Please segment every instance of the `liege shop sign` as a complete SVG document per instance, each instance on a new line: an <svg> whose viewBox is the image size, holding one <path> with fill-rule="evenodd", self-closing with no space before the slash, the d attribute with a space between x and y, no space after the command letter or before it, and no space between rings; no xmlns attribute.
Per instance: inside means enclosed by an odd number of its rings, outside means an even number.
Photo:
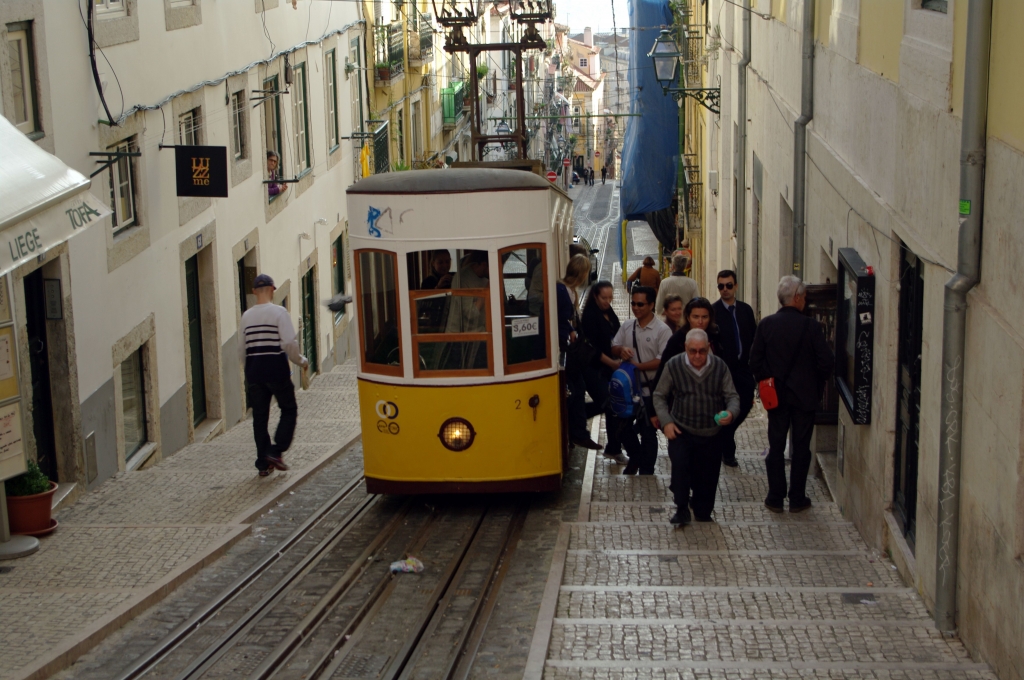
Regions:
<svg viewBox="0 0 1024 680"><path fill-rule="evenodd" d="M177 197L228 197L227 154L226 146L175 146L175 154Z"/></svg>

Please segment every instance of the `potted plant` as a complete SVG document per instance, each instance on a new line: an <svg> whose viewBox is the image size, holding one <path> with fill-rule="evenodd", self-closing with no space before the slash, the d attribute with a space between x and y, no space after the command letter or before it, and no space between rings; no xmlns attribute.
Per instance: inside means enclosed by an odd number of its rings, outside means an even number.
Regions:
<svg viewBox="0 0 1024 680"><path fill-rule="evenodd" d="M390 80L390 74L391 66L390 62L378 62L375 64L377 79L384 81Z"/></svg>
<svg viewBox="0 0 1024 680"><path fill-rule="evenodd" d="M27 470L24 474L6 481L5 486L10 532L13 534L38 535L50 532L56 525L51 516L52 497L58 485L47 478L35 461L28 461Z"/></svg>
<svg viewBox="0 0 1024 680"><path fill-rule="evenodd" d="M478 64L476 69L478 80L483 80L489 72L489 67L486 63Z"/></svg>

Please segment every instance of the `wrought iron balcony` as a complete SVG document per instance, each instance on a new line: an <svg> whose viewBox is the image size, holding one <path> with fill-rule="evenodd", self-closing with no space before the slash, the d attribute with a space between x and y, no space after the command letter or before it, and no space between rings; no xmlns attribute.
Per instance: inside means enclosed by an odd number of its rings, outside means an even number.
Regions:
<svg viewBox="0 0 1024 680"><path fill-rule="evenodd" d="M397 76L404 73L405 52L402 25L400 21L389 24L375 26L374 32L375 42L375 72L377 80L386 85Z"/></svg>

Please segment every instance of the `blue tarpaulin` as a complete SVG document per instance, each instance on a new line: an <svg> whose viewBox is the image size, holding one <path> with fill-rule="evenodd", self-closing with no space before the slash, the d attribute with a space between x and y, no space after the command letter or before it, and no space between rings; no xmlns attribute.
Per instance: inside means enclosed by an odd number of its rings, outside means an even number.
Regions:
<svg viewBox="0 0 1024 680"><path fill-rule="evenodd" d="M673 97L665 95L656 79L652 59L648 56L661 29L674 23L668 0L629 0L630 30L629 84L631 113L641 115L628 119L622 150L620 189L621 220L642 220L664 222L675 198L678 161L678 106ZM655 232L664 243L660 229L655 228Z"/></svg>

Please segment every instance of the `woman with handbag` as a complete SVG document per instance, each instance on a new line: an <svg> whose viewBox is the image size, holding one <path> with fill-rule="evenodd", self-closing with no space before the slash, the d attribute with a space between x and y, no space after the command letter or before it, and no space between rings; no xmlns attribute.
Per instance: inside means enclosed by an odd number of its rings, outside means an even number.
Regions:
<svg viewBox="0 0 1024 680"><path fill-rule="evenodd" d="M567 398L567 411L569 435L571 444L599 451L602 447L591 439L588 431L585 397L586 388L585 373L595 355L592 347L577 334L581 324L579 316L579 289L585 286L589 279L590 265L589 258L584 255L575 255L569 261L564 278L556 284L556 293L560 348L566 352L565 373L569 394Z"/></svg>
<svg viewBox="0 0 1024 680"><path fill-rule="evenodd" d="M621 324L611 305L614 298L614 287L610 281L598 281L591 288L584 306L582 317L581 336L596 350L594 359L584 372L586 388L593 401L587 405L588 417L604 411L607 440L603 455L611 461L624 465L628 463L628 458L623 454L615 415L608 410L609 393L608 386L612 374L622 361L612 355L612 341Z"/></svg>
<svg viewBox="0 0 1024 680"><path fill-rule="evenodd" d="M627 279L627 289L631 292L634 285L645 286L653 288L657 294L661 281L661 275L655 267L655 260L649 256L642 261L642 266L636 269Z"/></svg>

